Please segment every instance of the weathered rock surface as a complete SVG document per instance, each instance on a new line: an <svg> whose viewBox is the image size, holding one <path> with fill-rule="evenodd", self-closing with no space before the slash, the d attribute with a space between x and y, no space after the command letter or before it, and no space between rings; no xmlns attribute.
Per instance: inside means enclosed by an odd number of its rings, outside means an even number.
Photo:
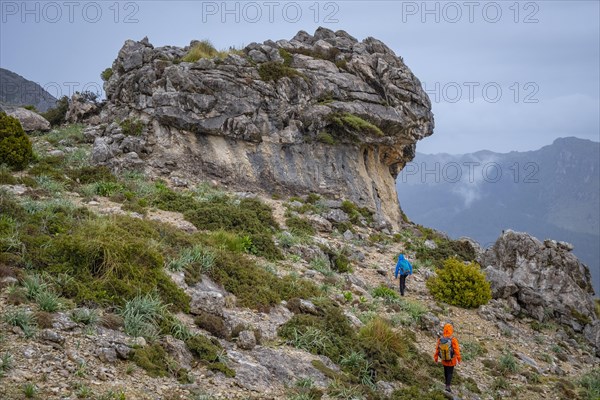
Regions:
<svg viewBox="0 0 600 400"><path fill-rule="evenodd" d="M507 299L511 307L541 321L547 318L553 318L562 323L569 325L578 332L582 331L585 325L597 320L594 310L593 292L589 269L571 253L572 247L565 243L548 240L542 242L528 234L507 230L499 238L494 245L482 255L480 262L485 268L487 278L491 283L493 297L497 299Z"/></svg>
<svg viewBox="0 0 600 400"><path fill-rule="evenodd" d="M9 115L19 120L23 129L25 132L42 131L49 131L51 127L49 122L46 119L36 112L25 109L25 108L18 107L16 108L10 108L6 110L7 115Z"/></svg>
<svg viewBox="0 0 600 400"><path fill-rule="evenodd" d="M345 32L319 28L313 36L301 31L293 39L250 44L239 54L231 53L223 59L202 59L192 63L180 61L190 48L163 47L155 48L147 41L126 41L112 67L113 75L105 84L107 103L100 116L105 124L126 119L142 122L142 128L134 147L121 145L121 139L110 141L117 134L106 127L94 141L94 162L119 169L128 167L130 162L162 175L175 174L189 180L214 179L241 189L295 194L315 192L334 197L345 197L376 212L376 219L398 227L401 220L394 179L403 166L415 156L415 142L433 133L433 119L430 102L419 81L399 57L381 41L370 37L360 42ZM284 64L288 73L279 79L268 81L262 80L258 70ZM353 123L340 124L339 116L354 116L378 126L375 131ZM324 133L330 133L334 142L323 140Z"/></svg>
<svg viewBox="0 0 600 400"><path fill-rule="evenodd" d="M98 124L100 121L99 112L100 114L100 106L95 99L91 99L77 92L71 97L71 98L67 112L65 116L66 121L70 123L78 123L85 122L91 124Z"/></svg>

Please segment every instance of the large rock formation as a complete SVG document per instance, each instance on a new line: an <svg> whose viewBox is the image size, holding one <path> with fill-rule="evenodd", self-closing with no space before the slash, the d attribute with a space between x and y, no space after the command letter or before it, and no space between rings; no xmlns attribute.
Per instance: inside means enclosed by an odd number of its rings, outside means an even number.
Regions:
<svg viewBox="0 0 600 400"><path fill-rule="evenodd" d="M430 102L419 81L399 57L381 41L370 37L360 42L345 32L319 28L313 36L301 30L292 40L267 41L262 44L252 43L241 51L233 51L221 58L201 58L195 62L183 62L183 58L197 42L185 48L167 47L154 48L147 40L126 42L112 66L112 75L105 84L107 104L102 113L104 124L88 135L95 138L95 159L97 163L127 168L131 163L163 175L177 174L192 179L215 179L238 188L283 193L315 192L349 199L369 208L396 228L402 218L393 182L399 171L415 155L415 143L433 132L433 119ZM115 121L140 128L135 147L121 145L132 129L122 129Z"/></svg>
<svg viewBox="0 0 600 400"><path fill-rule="evenodd" d="M547 240L542 242L528 234L507 230L498 239L493 246L484 253L479 261L485 268L487 278L491 283L493 298L512 300L507 303L519 308L518 312L522 312L541 321L545 319L552 318L570 326L580 332L587 326L586 332L589 340L598 347L599 341L597 318L594 307L593 291L589 269L571 253L572 247L569 243Z"/></svg>

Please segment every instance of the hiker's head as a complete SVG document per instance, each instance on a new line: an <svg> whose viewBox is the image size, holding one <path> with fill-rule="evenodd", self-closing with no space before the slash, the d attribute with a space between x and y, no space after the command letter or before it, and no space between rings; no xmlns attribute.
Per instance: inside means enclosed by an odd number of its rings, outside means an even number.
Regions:
<svg viewBox="0 0 600 400"><path fill-rule="evenodd" d="M446 336L451 336L453 333L453 327L450 323L446 323L444 326L443 331L443 335Z"/></svg>

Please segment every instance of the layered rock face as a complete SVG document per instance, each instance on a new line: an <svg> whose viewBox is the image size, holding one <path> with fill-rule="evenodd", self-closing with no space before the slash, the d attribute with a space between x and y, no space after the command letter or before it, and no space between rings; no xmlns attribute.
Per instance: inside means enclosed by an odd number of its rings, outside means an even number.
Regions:
<svg viewBox="0 0 600 400"><path fill-rule="evenodd" d="M369 208L382 220L397 228L400 221L400 210L394 185L396 175L415 154L415 142L433 133L433 118L430 101L420 82L395 53L378 39L368 38L360 42L345 32L319 28L313 36L301 31L291 40L267 41L262 44L252 43L241 51L234 51L221 58L201 58L195 62L182 61L195 43L185 48L167 47L155 48L145 39L139 42L127 41L112 66L113 74L105 84L107 103L101 115L104 124L88 134L95 137L94 156L96 162L117 168L135 165L165 176L176 176L191 179L215 179L242 190L262 190L273 193L320 193L332 197L344 197ZM114 121L139 120L143 125L139 137L128 137ZM131 143L123 147L122 140L127 140Z"/></svg>
<svg viewBox="0 0 600 400"><path fill-rule="evenodd" d="M499 238L494 245L481 256L480 261L492 286L493 297L499 299L507 299L517 314L522 312L541 321L548 318L554 318L580 332L586 328L586 337L600 350L597 319L594 309L593 291L589 269L571 253L572 247L569 243L547 240L542 242L528 234L507 230Z"/></svg>

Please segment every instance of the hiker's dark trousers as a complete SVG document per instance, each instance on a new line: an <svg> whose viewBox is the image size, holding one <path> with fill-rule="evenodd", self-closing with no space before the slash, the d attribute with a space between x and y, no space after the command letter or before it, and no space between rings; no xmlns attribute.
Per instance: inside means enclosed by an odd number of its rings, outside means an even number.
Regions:
<svg viewBox="0 0 600 400"><path fill-rule="evenodd" d="M450 386L451 384L453 373L454 367L452 366L444 366L444 370L445 382L446 386Z"/></svg>
<svg viewBox="0 0 600 400"><path fill-rule="evenodd" d="M407 275L400 275L400 282L399 287L401 295L404 296L404 294L406 287L406 281Z"/></svg>

